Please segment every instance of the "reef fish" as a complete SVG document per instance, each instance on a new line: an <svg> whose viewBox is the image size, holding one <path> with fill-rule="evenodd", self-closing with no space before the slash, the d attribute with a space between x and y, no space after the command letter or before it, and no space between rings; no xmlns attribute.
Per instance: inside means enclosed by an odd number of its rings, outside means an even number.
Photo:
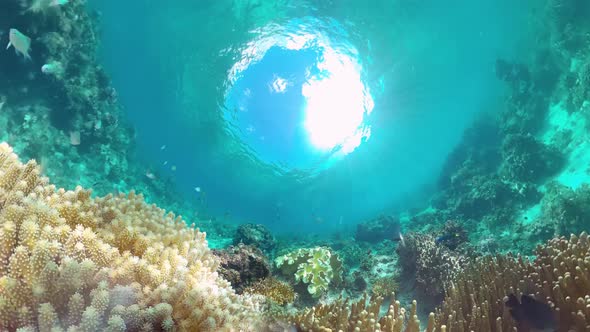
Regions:
<svg viewBox="0 0 590 332"><path fill-rule="evenodd" d="M9 32L9 42L6 49L9 49L11 45L14 47L17 54L20 53L27 59L31 59L29 53L31 49L31 39L16 29L12 28Z"/></svg>
<svg viewBox="0 0 590 332"><path fill-rule="evenodd" d="M389 224L390 222L392 226L391 232L393 236L392 240L395 242L400 242L401 246L405 246L405 241L402 232L401 223L396 219L391 216L382 216Z"/></svg>
<svg viewBox="0 0 590 332"><path fill-rule="evenodd" d="M42 13L49 9L49 8L62 6L68 4L70 0L33 0L28 7L27 11L33 12L36 13ZM28 1L24 0L20 0L23 7L27 7L27 5Z"/></svg>
<svg viewBox="0 0 590 332"><path fill-rule="evenodd" d="M551 308L548 304L538 301L531 296L524 294L521 297L520 303L514 294L510 294L505 302L506 306L510 308L510 312L514 320L518 323L519 331L529 331L550 332L556 330L556 320L553 312Z"/></svg>

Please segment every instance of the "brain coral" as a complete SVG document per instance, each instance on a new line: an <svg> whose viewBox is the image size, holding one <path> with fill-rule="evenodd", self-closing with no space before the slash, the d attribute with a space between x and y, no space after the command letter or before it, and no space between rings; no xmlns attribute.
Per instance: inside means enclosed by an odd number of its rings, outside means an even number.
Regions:
<svg viewBox="0 0 590 332"><path fill-rule="evenodd" d="M56 188L40 175L39 168L33 160L23 165L7 144L0 145L0 330L41 331L158 331L203 331L258 330L259 304L257 297L236 295L227 281L219 278L216 272L218 263L208 248L204 233L186 225L182 219L144 202L143 196L134 194L93 198L90 192L81 188L71 191Z"/></svg>

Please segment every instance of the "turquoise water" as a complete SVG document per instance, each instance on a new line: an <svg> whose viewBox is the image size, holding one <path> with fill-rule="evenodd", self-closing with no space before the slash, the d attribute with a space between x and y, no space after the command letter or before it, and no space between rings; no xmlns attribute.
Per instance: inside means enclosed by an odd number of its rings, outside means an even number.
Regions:
<svg viewBox="0 0 590 332"><path fill-rule="evenodd" d="M102 14L102 60L137 131L139 147L152 166L170 174L170 165L175 165L179 189L191 200L204 194L212 214L229 213L238 220L261 222L276 230L307 229L333 229L394 208L424 194L439 172L443 161L475 114L489 110L489 103L502 91L494 72L494 60L499 57L518 57L530 41L527 34L528 10L525 4L506 1L456 1L442 3L430 1L374 1L370 5L354 1L329 5L303 1L267 2L232 1L123 4L103 1L92 3ZM350 153L331 151L342 137L354 136L345 129L332 135L321 149L316 150L304 125L306 104L300 90L307 70L317 70L322 46L312 44L323 38L356 64L354 70L373 105L370 114L366 108L360 124L352 122L352 131L370 130L359 134ZM346 118L346 109L339 110L338 97L351 94L345 84L328 88L333 96L319 112L329 112L314 134L325 136ZM271 77L285 77L291 84L284 94L271 95L267 87ZM288 50L285 43L308 36L308 45L299 50ZM251 112L240 112L240 95L247 89L256 95L243 106ZM237 73L235 68L241 61L246 68Z"/></svg>
<svg viewBox="0 0 590 332"><path fill-rule="evenodd" d="M375 332L402 321L403 331L416 332L427 326L490 330L590 331L590 318L580 314L590 295L590 237L590 87L590 2L585 0L491 1L375 0L371 1L235 0L122 1L74 0L6 0L0 2L0 58L0 331L76 330L283 331L335 330ZM394 301L417 315L384 315ZM364 308L372 314L352 312Z"/></svg>

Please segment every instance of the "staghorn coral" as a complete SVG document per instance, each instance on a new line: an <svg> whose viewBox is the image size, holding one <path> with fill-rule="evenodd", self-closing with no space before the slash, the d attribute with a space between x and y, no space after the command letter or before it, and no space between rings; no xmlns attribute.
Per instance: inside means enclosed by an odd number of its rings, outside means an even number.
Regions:
<svg viewBox="0 0 590 332"><path fill-rule="evenodd" d="M271 277L262 280L245 289L244 291L245 293L256 294L261 295L270 300L275 302L280 305L285 305L291 303L295 300L295 293L292 286L286 283Z"/></svg>
<svg viewBox="0 0 590 332"><path fill-rule="evenodd" d="M399 301L392 300L388 310L383 316L379 315L381 305L383 304L383 298L374 296L369 299L366 295L358 301L351 304L348 300L339 299L331 304L324 304L316 306L301 313L293 316L289 318L289 322L295 327L297 331L316 331L377 332L385 331L398 332L420 332L420 324L416 312L417 306L416 301L413 301L411 309L409 313L400 305ZM430 315L426 332L432 332L434 326L433 315ZM395 294L391 296L395 300Z"/></svg>
<svg viewBox="0 0 590 332"><path fill-rule="evenodd" d="M218 263L207 247L204 233L186 225L182 219L144 202L143 196L134 194L91 198L90 192L79 187L74 191L58 190L39 174L39 168L33 160L23 165L7 144L1 143L0 148L0 330L79 331L124 331L172 330L189 331L258 330L258 298L250 296L239 296L234 293L228 282L218 277L216 271Z"/></svg>
<svg viewBox="0 0 590 332"><path fill-rule="evenodd" d="M323 293L328 290L330 283L337 283L341 281L341 276L342 264L338 256L332 253L328 248L322 247L314 248L302 248L282 256L275 258L275 264L281 273L288 277L294 277L295 281L307 284L307 291L313 296L319 296Z"/></svg>
<svg viewBox="0 0 590 332"><path fill-rule="evenodd" d="M590 240L586 232L578 236L572 235L569 240L563 237L550 240L546 245L537 247L535 261L527 261L520 257L505 256L487 257L480 259L462 274L447 291L447 296L436 314L436 327L443 326L452 331L510 331L518 327L511 317L508 309L504 304L504 297L509 294L533 294L537 300L548 303L558 318L558 331L590 331Z"/></svg>

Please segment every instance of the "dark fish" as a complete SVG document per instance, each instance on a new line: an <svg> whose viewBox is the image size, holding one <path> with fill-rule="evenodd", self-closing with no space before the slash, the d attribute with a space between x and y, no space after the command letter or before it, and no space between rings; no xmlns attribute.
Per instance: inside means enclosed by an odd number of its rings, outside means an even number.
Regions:
<svg viewBox="0 0 590 332"><path fill-rule="evenodd" d="M435 243L438 244L445 241L450 240L453 238L458 236L459 235L454 233L452 234L447 234L439 236L435 239Z"/></svg>
<svg viewBox="0 0 590 332"><path fill-rule="evenodd" d="M519 324L519 330L528 331L526 330L548 332L556 330L556 322L554 314L552 310L548 304L538 301L531 296L522 294L520 303L514 294L510 294L507 301L505 302L506 306L510 308L510 312L513 318Z"/></svg>

